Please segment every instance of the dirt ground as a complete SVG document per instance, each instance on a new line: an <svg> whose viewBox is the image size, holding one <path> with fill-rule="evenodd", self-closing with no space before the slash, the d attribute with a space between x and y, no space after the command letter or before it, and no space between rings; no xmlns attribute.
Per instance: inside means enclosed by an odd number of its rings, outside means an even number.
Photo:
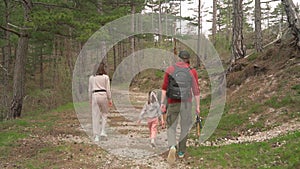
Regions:
<svg viewBox="0 0 300 169"><path fill-rule="evenodd" d="M79 122L76 112L72 111L60 112L54 112L50 115L56 118L54 125L50 127L46 126L40 128L33 126L23 128L24 133L30 131L31 135L23 139L18 140L11 152L7 152L7 158L1 159L0 166L2 168L93 168L111 168L115 169L122 168L133 168L140 169L155 168L159 169L164 168L194 168L193 161L198 160L188 155L183 159L178 159L175 165L171 166L166 162L167 154L167 149L161 149L157 151L150 146L148 140L148 130L145 123L139 126L134 122L125 119L123 115L111 108L109 116L109 123L108 138L97 143L93 142L84 130ZM259 132L252 135L242 135L236 138L219 140L215 142L206 142L202 145L209 146L218 146L235 143L263 141L291 131L300 130L300 122L294 121L265 132ZM144 145L134 151L128 151L134 147L138 147L136 142L130 143L140 137L145 140ZM139 98L139 100L146 101L145 93L132 92L134 98ZM112 147L117 147L121 136L123 139L123 146L116 148L116 152L108 149ZM195 145L195 140L188 139L188 146ZM166 140L163 136L158 136L163 138L161 147L165 146ZM39 123L47 121L38 120L32 120L31 123ZM165 130L159 129L161 135L164 135ZM118 135L113 134L113 131L119 131ZM152 152L152 156L146 153Z"/></svg>

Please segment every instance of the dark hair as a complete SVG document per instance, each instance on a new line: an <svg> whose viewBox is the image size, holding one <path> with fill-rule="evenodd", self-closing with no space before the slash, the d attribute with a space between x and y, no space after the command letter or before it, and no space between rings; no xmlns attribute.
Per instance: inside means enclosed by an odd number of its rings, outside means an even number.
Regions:
<svg viewBox="0 0 300 169"><path fill-rule="evenodd" d="M105 69L105 64L101 62L98 67L96 72L95 75L100 75L107 74L106 70Z"/></svg>

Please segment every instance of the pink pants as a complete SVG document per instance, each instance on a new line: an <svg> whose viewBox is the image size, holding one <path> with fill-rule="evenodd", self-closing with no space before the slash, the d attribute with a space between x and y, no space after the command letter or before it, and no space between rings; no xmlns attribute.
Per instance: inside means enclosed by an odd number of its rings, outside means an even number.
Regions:
<svg viewBox="0 0 300 169"><path fill-rule="evenodd" d="M150 133L150 138L152 139L156 138L156 137L158 130L157 130L159 119L158 121L158 117L154 118L152 118L147 120L148 124L148 126Z"/></svg>

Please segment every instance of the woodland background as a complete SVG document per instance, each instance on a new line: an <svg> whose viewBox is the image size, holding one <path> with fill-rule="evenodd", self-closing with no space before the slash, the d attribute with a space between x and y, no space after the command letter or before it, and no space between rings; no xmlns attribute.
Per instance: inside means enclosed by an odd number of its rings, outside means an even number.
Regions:
<svg viewBox="0 0 300 169"><path fill-rule="evenodd" d="M193 166L211 164L216 167L248 167L252 168L263 167L294 168L300 166L299 147L300 83L299 63L300 53L300 29L299 4L291 0L274 1L252 0L214 0L211 9L204 8L203 1L199 0L193 11L198 15L184 18L197 27L200 34L203 28L203 20L209 13L211 17L208 21L212 24L208 37L221 57L227 78L227 101L224 114L218 128L210 140L212 145L216 141L233 140L242 136L253 136L262 132L271 131L280 127L283 132L287 129L285 135L274 140L259 143L235 145L218 149L204 147L190 149L191 159L206 153L209 157L205 163L201 160L192 164ZM1 160L6 161L7 165L0 166L10 166L8 161L15 160L14 155L9 153L12 149L22 155L23 149L17 149L15 145L25 145L24 140L35 132L36 126L31 126L32 121L41 121L50 120L57 117L64 119L68 116L75 116L72 107L72 75L76 59L84 44L93 33L106 24L123 16L142 12L146 7L154 13L165 13L181 17L181 1L158 0L154 1L135 0L16 0L2 0L0 4L0 72L1 76L0 91L1 148L5 155L1 156ZM151 34L133 36L118 43L108 53L104 61L107 65L108 72L111 77L118 64L125 58L135 51L151 47L163 49L172 52L176 55L179 50L187 47L174 39L167 41L170 37L161 36L157 39ZM163 72L159 70L148 70L137 75L131 84L131 91L144 93L151 88L160 88ZM203 117L207 115L210 101L209 80L204 67L193 52L193 67L197 68L202 91L201 110ZM68 150L62 149L48 150L53 154L64 152L75 153L70 146ZM39 152L41 147L47 147L43 143L33 149ZM16 166L22 166L20 162L32 157L20 158ZM47 128L42 135L52 134ZM37 157L33 155L36 159L44 159L44 155ZM250 149L256 150L262 154L257 154ZM297 131L287 135L289 130ZM212 156L221 152L222 156ZM229 156L236 153L239 156ZM243 154L246 150L250 154ZM51 126L57 123L52 121ZM24 164L28 167L32 164Z"/></svg>

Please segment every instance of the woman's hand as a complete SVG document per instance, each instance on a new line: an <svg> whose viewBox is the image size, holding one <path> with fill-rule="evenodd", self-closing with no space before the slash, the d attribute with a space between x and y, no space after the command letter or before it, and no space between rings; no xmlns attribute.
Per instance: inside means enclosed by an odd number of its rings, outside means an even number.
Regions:
<svg viewBox="0 0 300 169"><path fill-rule="evenodd" d="M108 102L109 107L112 107L112 101L110 99Z"/></svg>

